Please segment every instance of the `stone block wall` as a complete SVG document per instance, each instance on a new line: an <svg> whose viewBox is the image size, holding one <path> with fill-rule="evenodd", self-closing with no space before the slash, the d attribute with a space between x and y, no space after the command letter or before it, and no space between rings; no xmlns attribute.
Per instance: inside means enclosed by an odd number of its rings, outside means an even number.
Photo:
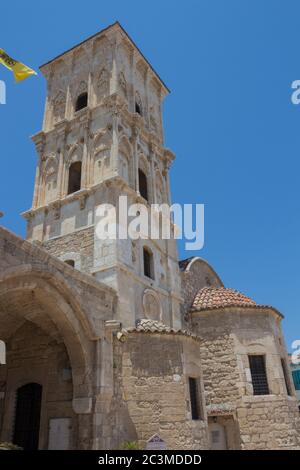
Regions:
<svg viewBox="0 0 300 470"><path fill-rule="evenodd" d="M43 243L43 247L51 254L63 260L74 259L76 268L84 272L90 273L93 267L94 243L94 227L90 227L63 236L48 240Z"/></svg>
<svg viewBox="0 0 300 470"><path fill-rule="evenodd" d="M220 327L219 329L217 328L201 337L201 345L200 350L203 373L203 378L205 386L205 397L208 410L212 407L219 406L229 410L235 407L236 401L240 397L240 392L238 387L240 379L236 356L234 352L234 343L233 339L227 331Z"/></svg>
<svg viewBox="0 0 300 470"><path fill-rule="evenodd" d="M242 405L237 407L237 415L241 432L241 441L242 449L254 450L287 449L300 449L300 424L299 415L296 410L294 400L278 396L270 396L262 397L256 396L244 400Z"/></svg>
<svg viewBox="0 0 300 470"><path fill-rule="evenodd" d="M145 333L130 333L123 343L116 339L114 345L114 398L110 412L110 417L115 413L116 425L114 429L114 442L119 446L125 441L137 441L140 448L145 448L147 440L157 433L165 440L168 449L204 449L208 447L206 413L203 404L203 395L201 375L199 364L199 343L193 339L182 335ZM191 416L188 385L188 376L199 377L200 390L199 391L202 409L202 420L192 420Z"/></svg>
<svg viewBox="0 0 300 470"><path fill-rule="evenodd" d="M290 397L287 392L281 362L286 355L279 317L272 309L268 310L229 308L219 310L194 313L193 328L201 338L201 356L207 412L209 416L231 416L238 423L240 443L236 441L236 449L240 445L242 449L300 449L300 441L299 415L296 398L292 387ZM269 388L269 395L254 395L248 356L250 354L265 355L267 379Z"/></svg>

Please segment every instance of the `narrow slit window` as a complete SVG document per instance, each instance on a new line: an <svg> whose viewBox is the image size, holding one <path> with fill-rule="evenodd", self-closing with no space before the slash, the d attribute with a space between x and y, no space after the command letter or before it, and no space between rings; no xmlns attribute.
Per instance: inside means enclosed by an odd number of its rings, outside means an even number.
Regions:
<svg viewBox="0 0 300 470"><path fill-rule="evenodd" d="M265 355L249 355L249 362L252 380L253 390L254 395L269 395L269 388L268 384L267 377L265 362Z"/></svg>
<svg viewBox="0 0 300 470"><path fill-rule="evenodd" d="M139 190L140 194L144 199L148 201L148 189L147 178L144 172L140 169L139 169L138 173L139 179Z"/></svg>
<svg viewBox="0 0 300 470"><path fill-rule="evenodd" d="M201 412L198 382L198 379L197 379L193 377L189 377L189 388L190 398L191 416L193 420L197 420L201 419Z"/></svg>
<svg viewBox="0 0 300 470"><path fill-rule="evenodd" d="M142 115L142 112L140 104L136 102L135 105L135 112L141 115Z"/></svg>
<svg viewBox="0 0 300 470"><path fill-rule="evenodd" d="M144 249L143 247L143 256L144 274L145 276L151 279L154 279L154 270L153 255L149 249L145 247Z"/></svg>

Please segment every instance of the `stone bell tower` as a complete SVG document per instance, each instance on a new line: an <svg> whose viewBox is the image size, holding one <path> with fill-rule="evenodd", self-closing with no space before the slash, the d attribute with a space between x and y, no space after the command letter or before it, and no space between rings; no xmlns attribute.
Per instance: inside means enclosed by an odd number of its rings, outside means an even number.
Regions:
<svg viewBox="0 0 300 470"><path fill-rule="evenodd" d="M27 238L40 244L55 256L114 288L119 295L115 318L126 326L133 326L139 318L150 318L174 327L181 327L180 305L181 291L176 244L175 240L129 239L102 240L97 235L97 208L103 204L111 204L116 207L120 196L127 195L128 205L133 203L144 204L150 211L150 203L170 203L169 179L168 174L174 155L164 147L161 104L169 90L118 22L41 66L41 70L47 81L47 94L42 131L33 136L38 158L35 186L32 208L24 214L28 222Z"/></svg>

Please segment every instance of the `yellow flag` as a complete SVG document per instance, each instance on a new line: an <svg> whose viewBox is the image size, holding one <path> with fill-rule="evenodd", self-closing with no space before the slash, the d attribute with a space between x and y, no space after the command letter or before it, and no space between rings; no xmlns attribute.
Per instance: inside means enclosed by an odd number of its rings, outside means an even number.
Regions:
<svg viewBox="0 0 300 470"><path fill-rule="evenodd" d="M16 82L19 82L23 80L32 75L37 75L37 73L33 70L22 63L18 61L13 59L9 56L7 55L3 49L0 49L0 63L1 63L10 70L14 73L14 75Z"/></svg>

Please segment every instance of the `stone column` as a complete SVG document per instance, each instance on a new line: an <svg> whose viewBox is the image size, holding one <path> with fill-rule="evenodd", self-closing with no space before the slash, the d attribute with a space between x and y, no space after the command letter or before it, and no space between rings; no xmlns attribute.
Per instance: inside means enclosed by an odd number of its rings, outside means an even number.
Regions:
<svg viewBox="0 0 300 470"><path fill-rule="evenodd" d="M37 208L41 203L41 195L43 183L43 178L42 169L44 157L44 148L45 136L43 132L41 132L34 136L32 140L35 144L39 160L36 170L36 174L35 181L34 191L32 207Z"/></svg>
<svg viewBox="0 0 300 470"><path fill-rule="evenodd" d="M47 93L44 111L43 126L43 131L46 131L50 129L51 125L51 121L53 118L53 108L51 105L49 97L51 94L51 88L53 76L53 72L50 64L46 65L48 66L44 66L43 70L43 74L45 77L47 81Z"/></svg>
<svg viewBox="0 0 300 470"><path fill-rule="evenodd" d="M109 412L114 392L114 367L113 346L114 334L119 331L121 326L120 323L114 320L107 320L105 323L104 334L102 339L98 341L97 351L96 374L96 387L97 393L95 407L95 411L93 419L93 449L110 449L113 445L113 423L108 423L107 416Z"/></svg>
<svg viewBox="0 0 300 470"><path fill-rule="evenodd" d="M88 175L89 164L88 159L89 161L88 149L89 127L90 122L89 115L87 115L87 119L84 124L83 129L83 145L82 166L82 186L81 184L82 189L86 188L88 186L89 174Z"/></svg>
<svg viewBox="0 0 300 470"><path fill-rule="evenodd" d="M63 188L64 166L64 157L65 149L66 127L66 122L64 121L56 125L58 146L57 151L59 155L59 162L57 180L58 193L58 197L59 199L64 195L63 192Z"/></svg>
<svg viewBox="0 0 300 470"><path fill-rule="evenodd" d="M155 205L157 203L156 184L155 174L154 163L154 159L153 144L150 144L149 148L150 152L150 165L151 175L151 179L152 185L151 183L152 189L152 201Z"/></svg>
<svg viewBox="0 0 300 470"><path fill-rule="evenodd" d="M71 93L70 84L68 83L66 91L66 95L65 114L65 118L69 120L71 119L73 115L73 111L72 98ZM72 75L73 62L73 58L74 54L72 54L65 57L65 62L68 68L68 71L69 75Z"/></svg>
<svg viewBox="0 0 300 470"><path fill-rule="evenodd" d="M112 70L110 84L110 95L117 93L118 89L118 76L117 57L117 53L118 47L120 43L122 40L121 35L117 32L116 31L114 38L112 38L112 44L113 42L112 51Z"/></svg>
<svg viewBox="0 0 300 470"><path fill-rule="evenodd" d="M137 145L139 133L139 129L135 124L132 128L132 138L133 158L133 175L134 173L133 185L134 189L139 193L139 182L138 171L139 167L138 162L138 156Z"/></svg>
<svg viewBox="0 0 300 470"><path fill-rule="evenodd" d="M145 113L144 118L147 123L147 127L150 129L150 118L149 99L149 86L150 78L149 69L147 69L145 75L144 85L145 89Z"/></svg>
<svg viewBox="0 0 300 470"><path fill-rule="evenodd" d="M118 134L119 114L119 110L115 107L112 112L112 143L111 150L112 166L112 170L114 175L118 175L118 164L119 156L118 158L119 149Z"/></svg>

